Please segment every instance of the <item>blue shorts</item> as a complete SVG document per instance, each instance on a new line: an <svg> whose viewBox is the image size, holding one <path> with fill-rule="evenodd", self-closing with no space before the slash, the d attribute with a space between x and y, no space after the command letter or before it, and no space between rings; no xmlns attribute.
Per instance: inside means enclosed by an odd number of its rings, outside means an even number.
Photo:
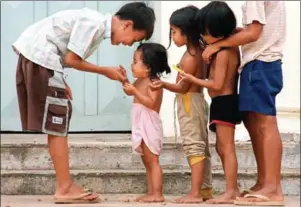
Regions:
<svg viewBox="0 0 301 207"><path fill-rule="evenodd" d="M275 99L278 93L282 90L283 86L282 64L281 59L273 62L264 62L259 60L255 60L245 65L240 76L239 102L239 110L243 112L255 112L267 115L276 116L276 106Z"/></svg>

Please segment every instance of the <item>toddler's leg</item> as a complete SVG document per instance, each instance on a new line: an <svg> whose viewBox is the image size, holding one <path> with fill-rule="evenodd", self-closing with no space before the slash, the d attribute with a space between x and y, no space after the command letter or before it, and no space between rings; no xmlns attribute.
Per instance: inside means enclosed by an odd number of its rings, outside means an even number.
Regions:
<svg viewBox="0 0 301 207"><path fill-rule="evenodd" d="M165 199L162 193L163 181L163 174L162 169L159 163L159 156L152 153L148 148L142 140L141 148L142 146L143 153L143 157L146 168L149 169L150 177L152 184L152 194L144 197L139 200L142 202L163 202Z"/></svg>
<svg viewBox="0 0 301 207"><path fill-rule="evenodd" d="M235 151L234 136L235 129L232 127L219 124L216 124L216 133L217 137L216 142L216 148L217 152L221 159L225 174L226 182L226 189L225 193L218 197L207 201L207 203L216 204L232 204L235 199L239 196L239 192L237 184L237 173L238 167L236 155Z"/></svg>
<svg viewBox="0 0 301 207"><path fill-rule="evenodd" d="M151 171L148 165L147 164L145 157L146 156L141 156L142 161L146 169L147 186L147 194L145 195L140 196L136 198L136 201L140 201L141 199L145 199L144 198L153 194L152 178L152 176Z"/></svg>

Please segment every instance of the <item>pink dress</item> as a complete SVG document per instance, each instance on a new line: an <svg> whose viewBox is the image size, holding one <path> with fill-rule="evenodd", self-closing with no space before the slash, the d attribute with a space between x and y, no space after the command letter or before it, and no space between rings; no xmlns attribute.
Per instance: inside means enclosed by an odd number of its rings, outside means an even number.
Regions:
<svg viewBox="0 0 301 207"><path fill-rule="evenodd" d="M135 103L133 105L131 114L132 118L132 130L133 152L141 155L143 154L141 146L142 139L146 145L153 154L159 155L163 147L163 134L162 123L159 114L155 111L148 108L141 104Z"/></svg>

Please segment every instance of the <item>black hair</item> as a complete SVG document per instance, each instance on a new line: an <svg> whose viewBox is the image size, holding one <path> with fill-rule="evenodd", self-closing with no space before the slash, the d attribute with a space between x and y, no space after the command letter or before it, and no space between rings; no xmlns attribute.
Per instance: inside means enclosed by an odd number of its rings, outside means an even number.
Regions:
<svg viewBox="0 0 301 207"><path fill-rule="evenodd" d="M161 76L161 74L165 72L167 74L171 72L171 70L168 64L167 52L166 49L163 45L156 43L143 43L138 46L137 51L141 52L143 57L142 59L144 64L149 67L150 71L150 79L152 79L157 78Z"/></svg>
<svg viewBox="0 0 301 207"><path fill-rule="evenodd" d="M143 2L132 2L126 4L119 9L119 11L117 11L115 15L119 17L119 19L124 20L129 20L133 21L133 29L142 31L141 30L146 32L146 40L150 39L153 33L155 21L156 20L154 10Z"/></svg>
<svg viewBox="0 0 301 207"><path fill-rule="evenodd" d="M169 20L170 25L172 25L180 29L182 34L182 35L186 35L187 37L188 42L194 45L198 46L199 44L200 33L198 30L198 24L196 21L195 17L199 9L196 7L191 5L179 9L173 12ZM170 47L171 43L171 30L170 28L169 40L169 44L168 48Z"/></svg>
<svg viewBox="0 0 301 207"><path fill-rule="evenodd" d="M225 2L221 1L212 1L204 7L200 9L196 16L196 18L198 21L199 25L198 25L200 32L200 34L204 35L208 35L208 34L216 38L224 37L223 38L230 36L234 32L237 23L235 15L231 8Z"/></svg>

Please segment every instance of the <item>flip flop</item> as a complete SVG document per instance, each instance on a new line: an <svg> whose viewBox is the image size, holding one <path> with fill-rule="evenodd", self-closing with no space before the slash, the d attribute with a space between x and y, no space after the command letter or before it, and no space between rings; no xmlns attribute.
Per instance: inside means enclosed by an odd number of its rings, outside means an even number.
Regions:
<svg viewBox="0 0 301 207"><path fill-rule="evenodd" d="M100 201L100 199L98 197L92 200L88 200L84 199L86 197L93 194L91 193L93 192L86 192L88 193L84 193L78 196L68 196L54 197L54 203L57 204L84 204L95 203L99 203Z"/></svg>
<svg viewBox="0 0 301 207"><path fill-rule="evenodd" d="M254 191L250 189L246 189L242 191L241 196L242 197L243 197L247 194L253 194L254 192Z"/></svg>
<svg viewBox="0 0 301 207"><path fill-rule="evenodd" d="M242 206L285 206L284 202L282 201L271 201L271 199L263 195L255 194L247 194L243 197L246 198L258 198L262 200L263 201L255 201L239 200L235 200L234 203L235 205Z"/></svg>

